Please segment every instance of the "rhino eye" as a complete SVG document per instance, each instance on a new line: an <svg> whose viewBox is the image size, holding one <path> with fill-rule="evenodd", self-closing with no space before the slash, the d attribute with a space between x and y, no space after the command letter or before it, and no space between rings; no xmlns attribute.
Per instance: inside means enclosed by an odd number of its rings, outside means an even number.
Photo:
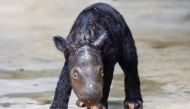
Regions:
<svg viewBox="0 0 190 109"><path fill-rule="evenodd" d="M102 66L100 69L101 76L103 77L104 76L104 72Z"/></svg>
<svg viewBox="0 0 190 109"><path fill-rule="evenodd" d="M77 70L73 70L72 75L73 79L76 79L74 80L78 79L78 71Z"/></svg>

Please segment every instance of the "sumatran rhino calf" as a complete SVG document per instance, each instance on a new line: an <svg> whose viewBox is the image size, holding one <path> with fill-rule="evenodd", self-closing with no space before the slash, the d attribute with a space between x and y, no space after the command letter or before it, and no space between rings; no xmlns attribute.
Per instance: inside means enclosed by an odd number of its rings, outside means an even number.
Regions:
<svg viewBox="0 0 190 109"><path fill-rule="evenodd" d="M68 109L68 103L71 91L73 89L78 98L77 105L82 106L86 106L90 109L108 109L108 105L107 101L113 76L114 66L118 62L124 72L125 76L125 92L124 109L142 109L142 99L140 89L140 84L137 67L138 63L136 49L135 44L130 31L124 19L120 14L120 13L110 6L106 4L102 3L98 3L90 6L83 10L77 18L73 25L71 30L69 34L65 40L59 36L55 36L54 40L56 48L62 52L63 52L66 60L58 82L54 97L54 99L50 109Z"/></svg>

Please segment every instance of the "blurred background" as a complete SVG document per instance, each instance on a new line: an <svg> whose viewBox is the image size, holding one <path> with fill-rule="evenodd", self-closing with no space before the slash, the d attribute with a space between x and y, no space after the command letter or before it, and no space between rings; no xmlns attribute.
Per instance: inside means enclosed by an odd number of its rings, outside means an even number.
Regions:
<svg viewBox="0 0 190 109"><path fill-rule="evenodd" d="M63 54L57 51L51 38L55 35L67 36L74 21L80 12L86 7L97 2L104 2L110 4L120 12L124 17L133 34L134 39L135 39L139 57L139 71L141 82L141 86L144 103L144 109L169 109L190 108L190 24L190 0L106 0L102 1L98 0L20 0L0 0L0 108L11 109L45 109L49 108L60 72L64 63L64 59ZM109 99L109 109L123 109L124 90L123 83L123 73L118 65L115 68L115 74ZM72 93L69 105L69 109L79 109L75 106L76 96Z"/></svg>

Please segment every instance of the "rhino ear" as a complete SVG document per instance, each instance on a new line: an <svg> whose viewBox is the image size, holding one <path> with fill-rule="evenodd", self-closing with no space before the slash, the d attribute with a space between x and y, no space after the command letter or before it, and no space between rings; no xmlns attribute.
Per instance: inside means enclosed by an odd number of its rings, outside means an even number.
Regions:
<svg viewBox="0 0 190 109"><path fill-rule="evenodd" d="M59 51L64 52L66 51L67 45L66 40L60 36L54 36L53 39L56 47Z"/></svg>
<svg viewBox="0 0 190 109"><path fill-rule="evenodd" d="M107 37L107 33L105 31L94 43L93 45L98 48L101 49L101 47L105 44Z"/></svg>

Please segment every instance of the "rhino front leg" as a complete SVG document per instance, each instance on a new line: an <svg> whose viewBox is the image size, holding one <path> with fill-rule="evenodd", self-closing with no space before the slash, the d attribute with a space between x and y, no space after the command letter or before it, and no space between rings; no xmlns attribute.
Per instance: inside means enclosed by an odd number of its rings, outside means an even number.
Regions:
<svg viewBox="0 0 190 109"><path fill-rule="evenodd" d="M72 90L69 77L68 62L65 62L63 69L59 78L59 80L57 84L56 90L54 95L54 99L50 108L51 109L67 109L68 107L69 98L71 93L71 88Z"/></svg>

